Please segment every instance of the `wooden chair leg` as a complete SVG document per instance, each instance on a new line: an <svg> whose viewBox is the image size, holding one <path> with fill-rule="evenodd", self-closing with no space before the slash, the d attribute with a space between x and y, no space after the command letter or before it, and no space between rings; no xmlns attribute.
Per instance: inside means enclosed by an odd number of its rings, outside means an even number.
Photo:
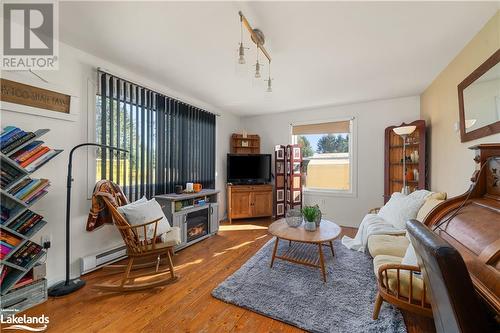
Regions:
<svg viewBox="0 0 500 333"><path fill-rule="evenodd" d="M379 319L378 318L382 303L383 303L383 299L377 291L377 294L374 307L373 315L373 319L375 320Z"/></svg>
<svg viewBox="0 0 500 333"><path fill-rule="evenodd" d="M170 251L171 250L167 251L168 261L169 266L172 279L174 279L175 278L173 262L172 263L172 258L170 252Z"/></svg>
<svg viewBox="0 0 500 333"><path fill-rule="evenodd" d="M334 252L333 242L331 240L329 243L331 249L332 255L333 257L335 255Z"/></svg>
<svg viewBox="0 0 500 333"><path fill-rule="evenodd" d="M121 282L120 286L123 287L128 279L133 265L134 257L130 257L129 260L124 276Z"/></svg>

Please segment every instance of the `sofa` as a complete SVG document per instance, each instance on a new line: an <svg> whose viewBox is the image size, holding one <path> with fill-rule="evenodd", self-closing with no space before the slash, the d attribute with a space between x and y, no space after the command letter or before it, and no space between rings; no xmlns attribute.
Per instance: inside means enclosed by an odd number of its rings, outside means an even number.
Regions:
<svg viewBox="0 0 500 333"><path fill-rule="evenodd" d="M374 273L377 278L378 292L375 302L373 317L376 320L384 300L404 310L406 310L432 318L432 312L430 304L423 279L421 278L420 269L417 265L413 247L410 247L410 241L404 233L399 235L373 235L369 236L367 246L369 252L373 259ZM432 193L425 201L419 210L416 219L425 224L425 218L436 206L446 200L446 193Z"/></svg>

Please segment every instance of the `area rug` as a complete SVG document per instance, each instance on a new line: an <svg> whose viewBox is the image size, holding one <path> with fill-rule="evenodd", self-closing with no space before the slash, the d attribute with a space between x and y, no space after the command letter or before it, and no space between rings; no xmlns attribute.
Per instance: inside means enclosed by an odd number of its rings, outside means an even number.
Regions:
<svg viewBox="0 0 500 333"><path fill-rule="evenodd" d="M327 283L323 282L319 269L299 265L276 259L273 268L269 268L274 239L267 243L237 271L212 291L213 296L223 301L234 304L312 332L382 332L395 333L406 332L403 318L399 310L384 302L378 320L372 320L373 306L376 294L376 283L371 259L367 254L347 249L338 241L334 241L335 257L333 257L328 247L324 247L325 258L327 269ZM281 253L289 246L287 241L280 241L277 253Z"/></svg>

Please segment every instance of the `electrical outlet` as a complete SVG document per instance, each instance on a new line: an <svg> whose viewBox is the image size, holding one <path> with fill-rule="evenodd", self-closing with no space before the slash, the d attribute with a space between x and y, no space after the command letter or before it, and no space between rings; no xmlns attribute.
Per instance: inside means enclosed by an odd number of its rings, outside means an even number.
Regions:
<svg viewBox="0 0 500 333"><path fill-rule="evenodd" d="M45 249L49 249L51 246L51 235L43 235L41 238L41 246Z"/></svg>

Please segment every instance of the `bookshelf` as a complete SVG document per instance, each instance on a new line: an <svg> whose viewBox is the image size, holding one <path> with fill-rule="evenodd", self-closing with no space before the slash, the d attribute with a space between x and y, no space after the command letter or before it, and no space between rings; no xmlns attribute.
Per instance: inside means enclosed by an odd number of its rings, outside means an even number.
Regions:
<svg viewBox="0 0 500 333"><path fill-rule="evenodd" d="M385 129L385 153L384 198L385 204L390 198L392 193L401 191L403 184L403 178L404 176L411 192L420 189L425 189L427 185L426 150L426 125L424 120L418 120L408 124L404 123L397 126L390 126ZM393 129L397 127L415 125L416 127L415 131L407 137L406 149L403 153L403 139L398 135L394 133ZM405 163L406 169L403 173L403 158L407 159Z"/></svg>
<svg viewBox="0 0 500 333"><path fill-rule="evenodd" d="M43 217L31 210L32 206L47 194L50 183L47 179L34 179L30 176L63 151L44 146L44 142L39 139L50 130L40 129L34 132L25 132L15 127L7 126L3 131L0 137L1 142L0 163L2 174L2 181L0 190L1 204L0 239L1 243L0 276L0 292L3 298L7 298L17 305L16 296L25 293L23 288L30 291L36 285L41 294L32 299L37 301L23 300L23 310L47 299L45 279L26 283L32 275L32 269L46 253L42 246L30 240L38 231L45 227L47 223ZM3 303L2 307L9 307Z"/></svg>
<svg viewBox="0 0 500 333"><path fill-rule="evenodd" d="M231 154L260 154L260 137L257 135L248 134L248 135L233 133L231 137Z"/></svg>

